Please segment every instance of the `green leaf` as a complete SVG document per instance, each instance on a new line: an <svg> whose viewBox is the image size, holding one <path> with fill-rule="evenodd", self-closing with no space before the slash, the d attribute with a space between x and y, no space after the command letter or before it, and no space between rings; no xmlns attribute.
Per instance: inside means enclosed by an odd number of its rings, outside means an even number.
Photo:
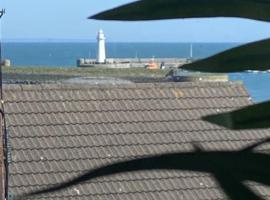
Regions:
<svg viewBox="0 0 270 200"><path fill-rule="evenodd" d="M210 115L202 118L207 121L227 128L236 130L245 129L255 129L266 128L270 128L270 101L266 102L265 102L258 104L252 105L241 109L230 112L222 113L223 114Z"/></svg>
<svg viewBox="0 0 270 200"><path fill-rule="evenodd" d="M213 56L205 59L199 60L195 62L181 66L180 68L188 70L194 70L204 72L215 72L224 73L241 71L250 70L255 70L264 71L270 69L270 39L260 41L251 43L238 47L228 50Z"/></svg>
<svg viewBox="0 0 270 200"><path fill-rule="evenodd" d="M112 20L150 20L165 19L186 18L209 17L237 17L246 18L265 21L270 21L270 0L142 0L112 9L98 14L90 17L91 19Z"/></svg>

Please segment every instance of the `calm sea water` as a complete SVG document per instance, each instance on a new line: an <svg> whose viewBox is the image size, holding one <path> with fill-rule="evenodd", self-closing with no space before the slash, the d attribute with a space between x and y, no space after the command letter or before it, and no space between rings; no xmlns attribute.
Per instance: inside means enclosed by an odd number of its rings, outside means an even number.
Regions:
<svg viewBox="0 0 270 200"><path fill-rule="evenodd" d="M75 67L77 58L96 58L96 43L57 43L3 43L3 54L4 58L10 59L15 66L33 66L38 67L42 66L51 67ZM149 58L153 57L160 58L164 57L169 58L185 58L190 56L190 48L191 44L187 43L107 43L107 57L116 58ZM270 99L270 88L268 84L270 80L270 73L234 73L229 75L231 80L243 80L243 81L254 101L258 102ZM193 58L204 58L238 45L235 43L193 43Z"/></svg>
<svg viewBox="0 0 270 200"><path fill-rule="evenodd" d="M251 73L245 72L243 73L233 73L229 75L230 79L233 80L242 80L243 82L254 102L260 102L270 100L270 89L269 85L270 79L270 73L266 72L258 72Z"/></svg>

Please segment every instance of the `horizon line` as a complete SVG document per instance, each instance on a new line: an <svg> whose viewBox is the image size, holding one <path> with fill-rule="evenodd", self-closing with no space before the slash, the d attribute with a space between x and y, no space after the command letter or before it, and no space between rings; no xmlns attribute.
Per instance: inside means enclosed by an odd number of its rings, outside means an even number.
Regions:
<svg viewBox="0 0 270 200"><path fill-rule="evenodd" d="M65 42L83 42L96 43L96 40L92 39L61 39L57 38L53 39L49 38L35 38L31 39L27 38L26 39L22 38L2 38L2 42L5 43L18 43L27 43L44 42L48 43ZM247 43L249 42L230 41L107 41L107 43L185 43L189 44L204 43L235 43L239 44L243 43Z"/></svg>

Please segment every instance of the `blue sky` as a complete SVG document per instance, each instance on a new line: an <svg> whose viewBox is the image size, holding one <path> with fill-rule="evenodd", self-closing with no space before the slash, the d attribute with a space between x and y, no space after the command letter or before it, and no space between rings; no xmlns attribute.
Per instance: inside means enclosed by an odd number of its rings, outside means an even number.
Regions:
<svg viewBox="0 0 270 200"><path fill-rule="evenodd" d="M131 0L45 0L1 0L1 7L6 8L6 14L2 19L1 31L3 39L33 39L40 40L59 39L63 40L72 39L95 41L97 32L100 28L104 30L108 41L113 42L248 42L264 38L270 37L270 23L260 22L251 20L218 18L216 19L200 19L170 20L143 22L128 22L102 21L88 20L87 17L102 11L125 3L132 2Z"/></svg>

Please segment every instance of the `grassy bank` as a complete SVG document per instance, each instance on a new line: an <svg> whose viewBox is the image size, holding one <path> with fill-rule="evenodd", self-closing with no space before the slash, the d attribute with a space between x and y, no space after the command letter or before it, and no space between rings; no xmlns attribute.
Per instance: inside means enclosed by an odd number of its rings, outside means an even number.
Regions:
<svg viewBox="0 0 270 200"><path fill-rule="evenodd" d="M152 70L141 68L118 69L93 68L64 68L58 67L60 68L54 67L56 68L42 67L4 67L3 70L4 73L13 74L30 74L37 75L41 74L54 75L80 76L84 76L99 77L101 76L106 77L157 77L163 77L167 74L169 70Z"/></svg>

